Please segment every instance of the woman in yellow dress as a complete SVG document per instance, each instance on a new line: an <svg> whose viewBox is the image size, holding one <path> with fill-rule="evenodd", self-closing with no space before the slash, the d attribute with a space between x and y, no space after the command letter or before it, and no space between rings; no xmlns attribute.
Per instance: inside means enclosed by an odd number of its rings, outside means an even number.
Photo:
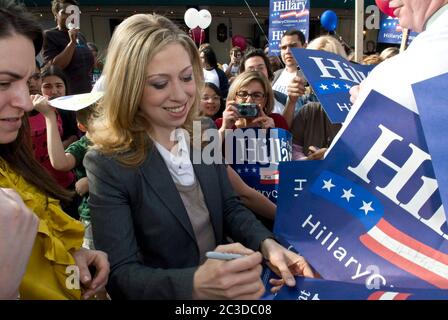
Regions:
<svg viewBox="0 0 448 320"><path fill-rule="evenodd" d="M23 8L17 5L11 0L0 0L0 69L0 284L0 299L71 299L90 298L103 289L107 281L109 270L107 255L102 251L81 249L84 230L82 224L65 214L60 207L60 202L69 201L71 196L69 192L59 187L34 158L30 141L30 136L26 114L33 108L26 83L35 69L35 55L40 51L42 44L42 32L39 26ZM90 273L89 267L96 267L95 275Z"/></svg>

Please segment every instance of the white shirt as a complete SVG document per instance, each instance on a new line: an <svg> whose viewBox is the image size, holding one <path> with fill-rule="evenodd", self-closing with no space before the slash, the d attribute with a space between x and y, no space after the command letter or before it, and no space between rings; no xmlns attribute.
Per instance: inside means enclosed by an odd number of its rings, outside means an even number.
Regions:
<svg viewBox="0 0 448 320"><path fill-rule="evenodd" d="M407 50L383 62L376 67L362 83L360 92L356 102L352 107L343 126L334 140L331 147L335 144L357 112L372 89L386 96L414 112L418 114L416 102L411 85L448 72L448 5L445 5L434 14L429 20L426 25L426 29L415 38Z"/></svg>
<svg viewBox="0 0 448 320"><path fill-rule="evenodd" d="M289 84L290 84L292 80L297 74L297 72L293 72L293 73L288 72L286 68L285 68L275 83L273 84L272 89L276 91L278 91L287 95L288 93L287 88Z"/></svg>
<svg viewBox="0 0 448 320"><path fill-rule="evenodd" d="M274 113L283 114L284 108L285 110L285 105L284 105L274 98L274 105L273 110L272 112Z"/></svg>
<svg viewBox="0 0 448 320"><path fill-rule="evenodd" d="M175 137L178 142L171 150L168 150L163 146L154 140L155 145L164 160L173 179L175 183L184 186L190 186L194 184L195 180L195 176L193 167L190 158L190 153L189 148L182 129L177 129L175 132Z"/></svg>

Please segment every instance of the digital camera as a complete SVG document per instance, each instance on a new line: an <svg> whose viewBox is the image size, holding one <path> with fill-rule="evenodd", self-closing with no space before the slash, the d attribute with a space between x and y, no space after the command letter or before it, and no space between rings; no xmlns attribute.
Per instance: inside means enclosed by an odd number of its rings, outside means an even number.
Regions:
<svg viewBox="0 0 448 320"><path fill-rule="evenodd" d="M241 103L237 105L237 109L241 117L246 118L257 117L259 112L259 109L257 104L253 103Z"/></svg>

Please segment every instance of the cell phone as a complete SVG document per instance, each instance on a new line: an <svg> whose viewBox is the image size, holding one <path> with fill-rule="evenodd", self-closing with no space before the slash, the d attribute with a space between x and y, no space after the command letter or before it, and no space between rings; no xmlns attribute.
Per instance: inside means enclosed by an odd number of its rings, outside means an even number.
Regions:
<svg viewBox="0 0 448 320"><path fill-rule="evenodd" d="M246 118L257 117L259 113L259 109L257 104L255 103L241 103L237 105L237 109L241 117Z"/></svg>

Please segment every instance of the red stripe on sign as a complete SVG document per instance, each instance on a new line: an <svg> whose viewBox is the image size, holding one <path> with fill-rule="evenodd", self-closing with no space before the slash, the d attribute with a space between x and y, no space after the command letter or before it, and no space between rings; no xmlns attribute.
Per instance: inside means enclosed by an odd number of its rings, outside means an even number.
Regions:
<svg viewBox="0 0 448 320"><path fill-rule="evenodd" d="M367 301L368 300L378 300L382 297L385 292L383 291L377 291L373 293L368 297Z"/></svg>
<svg viewBox="0 0 448 320"><path fill-rule="evenodd" d="M360 241L368 248L373 252L400 268L429 283L439 288L444 289L448 289L448 280L420 266L390 250L377 241L368 234L365 234L360 237Z"/></svg>
<svg viewBox="0 0 448 320"><path fill-rule="evenodd" d="M396 297L395 296L393 300L407 300L409 296L410 298L411 294L405 293L398 293Z"/></svg>
<svg viewBox="0 0 448 320"><path fill-rule="evenodd" d="M413 238L402 232L383 219L381 219L376 226L389 236L395 240L406 245L407 246L433 259L438 261L443 264L448 265L448 255L441 252L416 240Z"/></svg>

